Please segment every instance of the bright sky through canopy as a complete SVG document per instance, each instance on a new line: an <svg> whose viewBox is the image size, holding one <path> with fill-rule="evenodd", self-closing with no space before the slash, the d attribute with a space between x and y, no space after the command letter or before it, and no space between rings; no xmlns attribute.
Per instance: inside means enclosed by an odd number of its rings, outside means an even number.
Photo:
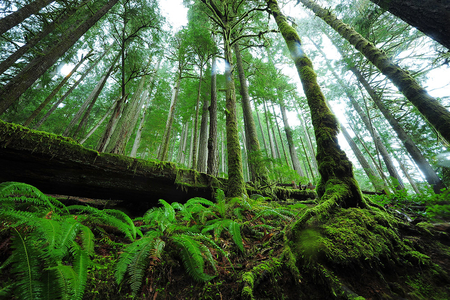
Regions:
<svg viewBox="0 0 450 300"><path fill-rule="evenodd" d="M182 26L187 25L188 20L187 19L187 13L188 9L183 5L182 0L159 0L161 12L165 16L167 20L173 27L173 31L178 31Z"/></svg>

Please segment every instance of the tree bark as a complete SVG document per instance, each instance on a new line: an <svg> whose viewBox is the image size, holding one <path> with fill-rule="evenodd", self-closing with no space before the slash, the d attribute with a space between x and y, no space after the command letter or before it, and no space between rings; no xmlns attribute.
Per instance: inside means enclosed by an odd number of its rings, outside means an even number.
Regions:
<svg viewBox="0 0 450 300"><path fill-rule="evenodd" d="M389 78L392 82L421 113L427 120L447 142L450 142L450 113L441 103L429 95L425 89L421 87L415 79L407 72L394 63L385 53L376 47L351 27L340 20L330 11L322 8L318 5L310 0L298 0L303 4L310 9L349 42L379 69L385 76Z"/></svg>
<svg viewBox="0 0 450 300"><path fill-rule="evenodd" d="M1 89L0 94L0 115L4 113L8 108L12 104L19 99L20 96L64 54L67 50L73 46L79 39L83 35L119 1L117 0L111 0L98 10L87 20L80 25L73 31L68 33L60 42L46 50L43 55L35 58L29 64Z"/></svg>
<svg viewBox="0 0 450 300"><path fill-rule="evenodd" d="M205 97L202 98L204 98L203 103L201 121L200 131L199 146L198 158L197 171L206 173L207 169L207 153L208 131L208 104Z"/></svg>
<svg viewBox="0 0 450 300"><path fill-rule="evenodd" d="M16 11L8 15L0 20L0 36L6 32L10 29L16 26L29 17L34 14L38 13L42 8L47 6L56 0L36 0L20 8Z"/></svg>
<svg viewBox="0 0 450 300"><path fill-rule="evenodd" d="M416 28L428 36L449 49L450 49L450 2L438 0L430 0L426 1L418 0L370 0L370 1L393 14L412 26Z"/></svg>
<svg viewBox="0 0 450 300"><path fill-rule="evenodd" d="M219 168L218 153L217 127L217 90L216 86L217 78L217 73L218 69L217 66L216 57L213 57L212 60L211 89L211 100L209 108L210 124L209 130L208 147L207 170L207 174L214 176L218 175Z"/></svg>
<svg viewBox="0 0 450 300"><path fill-rule="evenodd" d="M23 125L24 126L28 126L36 117L42 110L53 98L59 91L70 78L83 63L84 62L86 58L90 57L93 50L91 50L87 55L82 58L79 62L63 79L53 90L50 94L33 112Z"/></svg>
<svg viewBox="0 0 450 300"><path fill-rule="evenodd" d="M325 54L315 42L311 40L315 46L317 50L321 53L325 61L328 68L344 91L351 103L365 125L367 129L370 133L378 150L381 154L385 163L387 169L391 177L395 180L394 185L397 190L401 190L406 189L401 178L395 167L389 154L376 129L374 129L370 120L354 97L352 93L347 86L339 76L335 72Z"/></svg>
<svg viewBox="0 0 450 300"><path fill-rule="evenodd" d="M194 132L192 150L192 164L191 168L193 169L197 169L197 156L198 148L197 150L198 132L198 123L200 106L201 86L203 74L203 61L201 58L200 65L200 69L199 82L197 94L196 109L196 114L194 124Z"/></svg>
<svg viewBox="0 0 450 300"><path fill-rule="evenodd" d="M359 186L354 177L351 163L344 152L340 148L337 138L338 132L338 123L335 117L327 105L325 98L321 91L316 79L316 75L313 70L312 63L303 51L301 41L296 31L288 23L286 18L281 11L276 0L267 0L268 7L275 20L291 54L298 72L310 109L317 142L317 158L319 165L319 170L321 177L317 189L318 194L326 207L336 204L345 207L366 207ZM309 218L306 214L294 224L293 231L300 226Z"/></svg>
<svg viewBox="0 0 450 300"><path fill-rule="evenodd" d="M274 159L278 158L276 153L273 139L273 135L271 133L269 122L269 117L265 101L263 100L264 109L266 125L267 129L269 142L272 158Z"/></svg>
<svg viewBox="0 0 450 300"><path fill-rule="evenodd" d="M104 152L110 141L112 133L113 133L117 125L119 119L123 111L125 102L126 102L127 95L124 97L121 96L119 100L116 105L114 110L102 136L99 141L97 147L97 151L100 152Z"/></svg>
<svg viewBox="0 0 450 300"><path fill-rule="evenodd" d="M258 181L267 181L268 177L267 170L264 163L259 141L257 135L256 127L252 113L248 88L241 55L237 41L234 45L234 51L236 58L236 63L240 85L240 93L245 125L245 132L246 140L248 140L247 159L249 166L249 170L251 174L251 181L255 182Z"/></svg>

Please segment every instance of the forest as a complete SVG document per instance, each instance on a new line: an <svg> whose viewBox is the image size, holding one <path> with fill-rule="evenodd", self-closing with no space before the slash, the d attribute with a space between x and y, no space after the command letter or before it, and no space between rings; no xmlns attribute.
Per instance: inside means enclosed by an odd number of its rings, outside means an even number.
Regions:
<svg viewBox="0 0 450 300"><path fill-rule="evenodd" d="M179 1L159 0L4 0L0 7L0 299L421 299L450 299L450 2L435 0L185 0Z"/></svg>

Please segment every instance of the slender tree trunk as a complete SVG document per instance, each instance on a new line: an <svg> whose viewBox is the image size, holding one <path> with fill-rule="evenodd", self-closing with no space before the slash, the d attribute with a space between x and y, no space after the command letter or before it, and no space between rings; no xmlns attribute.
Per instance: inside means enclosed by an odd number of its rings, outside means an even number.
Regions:
<svg viewBox="0 0 450 300"><path fill-rule="evenodd" d="M256 126L253 118L250 101L246 77L245 76L242 59L238 43L234 43L234 51L236 58L236 63L240 85L240 93L245 125L245 135L248 142L247 155L247 159L251 175L251 181L267 181L268 176L266 167L264 163L259 141L257 135Z"/></svg>
<svg viewBox="0 0 450 300"><path fill-rule="evenodd" d="M36 0L22 7L16 11L8 15L0 20L0 35L4 34L5 32L19 24L27 18L34 14L38 13L41 9L47 6L55 0Z"/></svg>
<svg viewBox="0 0 450 300"><path fill-rule="evenodd" d="M96 99L100 93L108 76L106 72L102 77L90 94L83 103L65 130L62 134L62 136L72 136L72 131L81 118L84 112L85 112L92 102L96 100Z"/></svg>
<svg viewBox="0 0 450 300"><path fill-rule="evenodd" d="M269 142L272 158L276 159L277 158L278 158L276 154L275 149L273 138L271 134L271 132L269 122L269 117L265 101L263 101L265 115L265 119L267 128Z"/></svg>
<svg viewBox="0 0 450 300"><path fill-rule="evenodd" d="M449 49L450 49L450 2L438 0L429 0L425 1L419 0L369 0L372 2L416 28L428 36Z"/></svg>
<svg viewBox="0 0 450 300"><path fill-rule="evenodd" d="M47 119L58 107L72 92L85 78L102 59L107 53L111 47L109 47L94 63L90 65L90 66L81 76L75 83L74 85L69 88L69 89L52 107L41 120L37 122L33 129L38 129Z"/></svg>
<svg viewBox="0 0 450 300"><path fill-rule="evenodd" d="M205 97L204 96L202 111L200 131L199 145L198 162L197 167L197 171L205 173L207 170L207 153L208 131L208 104Z"/></svg>
<svg viewBox="0 0 450 300"><path fill-rule="evenodd" d="M290 169L291 167L285 149L280 128L278 121L278 119L275 111L275 107L273 103L272 104L272 110L278 133L279 139L280 137L280 142L283 153L285 160L286 164ZM281 159L281 154L279 151L279 153ZM275 139L276 141L276 136Z"/></svg>
<svg viewBox="0 0 450 300"><path fill-rule="evenodd" d="M162 146L159 153L158 158L159 160L164 161L167 159L167 155L168 151L170 138L175 111L176 103L177 105L180 84L181 80L181 76L182 70L180 70L179 69L177 78L176 85L173 90L172 98L165 129L163 136L162 142Z"/></svg>
<svg viewBox="0 0 450 300"><path fill-rule="evenodd" d="M305 177L305 175L302 170L299 159L298 158L293 139L292 129L290 127L287 116L285 107L281 98L280 100L280 108L284 125L284 128L288 143L290 155L292 162L293 167L300 177Z"/></svg>
<svg viewBox="0 0 450 300"><path fill-rule="evenodd" d="M28 126L36 117L42 110L54 97L76 71L83 63L84 62L86 58L90 57L93 50L91 50L86 56L82 57L82 58L79 62L63 79L58 85L43 102L39 105L25 122L22 126Z"/></svg>
<svg viewBox="0 0 450 300"><path fill-rule="evenodd" d="M399 165L400 168L405 176L406 177L415 193L419 195L421 194L414 179L410 176L410 171L408 170L407 169L400 159L394 153L394 157Z"/></svg>
<svg viewBox="0 0 450 300"><path fill-rule="evenodd" d="M179 144L178 148L177 161L179 163L181 163L181 157L183 149L184 137L185 133L187 129L186 128L187 123L185 123L182 128L180 136Z"/></svg>
<svg viewBox="0 0 450 300"><path fill-rule="evenodd" d="M98 128L110 114L113 111L117 104L120 99L120 97L118 97L114 102L112 106L110 106L110 107L103 117L98 121L96 125L95 124L91 130L90 130L84 138L79 141L80 144L83 144Z"/></svg>
<svg viewBox="0 0 450 300"><path fill-rule="evenodd" d="M185 127L185 131L183 139L183 142L181 150L180 164L184 165L185 160L186 156L187 142L189 130L189 121L187 121Z"/></svg>
<svg viewBox="0 0 450 300"><path fill-rule="evenodd" d="M219 172L218 164L218 152L217 129L217 93L216 84L217 66L216 59L214 56L212 59L211 90L211 102L209 107L210 125L209 129L208 148L207 173L213 176L218 176L218 170Z"/></svg>
<svg viewBox="0 0 450 300"><path fill-rule="evenodd" d="M362 75L355 67L349 68L361 83L369 94L372 99L388 121L396 133L398 137L402 142L408 152L414 160L414 161L424 175L428 183L432 186L435 193L441 193L441 190L445 188L445 186L437 175L432 167L422 153L403 128L386 107L379 97L375 92L367 81Z"/></svg>
<svg viewBox="0 0 450 300"><path fill-rule="evenodd" d="M310 159L311 156L308 153L306 149L305 144L300 134L299 138L304 152L306 157L307 164L309 168L311 177L310 177L306 174L309 183L310 182L311 182L315 184L315 175L313 171L312 165ZM306 172L307 173L307 172L306 164L304 164ZM309 180L310 179L312 180ZM301 183L300 184L301 186Z"/></svg>
<svg viewBox="0 0 450 300"><path fill-rule="evenodd" d="M261 132L261 136L266 154L267 158L269 156L268 149L264 135L264 132L260 118L259 113L256 102L254 102L255 110L257 116L259 127Z"/></svg>
<svg viewBox="0 0 450 300"><path fill-rule="evenodd" d="M363 207L366 205L363 199L359 186L354 177L351 163L344 152L340 148L337 138L338 132L338 123L328 106L324 97L316 80L316 75L313 70L312 63L303 51L300 39L296 31L288 23L286 18L281 11L276 0L267 0L268 7L274 17L280 31L283 36L293 59L305 93L310 109L317 142L317 158L319 165L319 170L321 177L317 189L318 194L322 201L326 201L328 207L334 203L343 207ZM294 230L303 223L307 219L303 218L294 225Z"/></svg>
<svg viewBox="0 0 450 300"><path fill-rule="evenodd" d="M375 172L374 172L365 158L362 152L361 152L356 144L350 136L345 127L341 124L340 128L347 142L355 155L364 171L371 182L375 190L375 191L380 192L384 190L384 186L380 184L381 178L379 178Z"/></svg>
<svg viewBox="0 0 450 300"><path fill-rule="evenodd" d="M34 59L20 72L3 87L0 91L0 115L4 113L8 108L11 105L18 100L21 95L63 55L72 45L103 16L119 1L117 0L110 0L87 20L80 25L73 31L69 33L58 43L44 52L42 56L39 56Z"/></svg>
<svg viewBox="0 0 450 300"><path fill-rule="evenodd" d="M193 158L194 154L194 137L196 129L194 128L195 120L192 120L192 130L190 142L189 158L187 163L186 164L187 168L188 167Z"/></svg>
<svg viewBox="0 0 450 300"><path fill-rule="evenodd" d="M447 142L450 142L450 129L450 111L446 108L438 101L429 95L408 72L402 69L396 64L382 51L376 47L351 27L340 20L329 10L324 9L310 0L298 0L303 4L310 9L349 42L380 70L385 76L389 78L392 82L421 113L427 120Z"/></svg>
<svg viewBox="0 0 450 300"><path fill-rule="evenodd" d="M201 86L203 74L203 60L201 60L200 63L200 72L198 89L197 93L196 110L196 114L194 124L194 131L192 151L193 155L192 156L192 169L197 169L197 155L198 127L198 123L200 106Z"/></svg>

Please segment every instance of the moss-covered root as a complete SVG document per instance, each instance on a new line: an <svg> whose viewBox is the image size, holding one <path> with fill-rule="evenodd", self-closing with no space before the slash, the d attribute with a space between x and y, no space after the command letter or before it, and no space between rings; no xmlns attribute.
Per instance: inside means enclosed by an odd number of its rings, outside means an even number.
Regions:
<svg viewBox="0 0 450 300"><path fill-rule="evenodd" d="M283 265L282 259L278 258L273 258L272 260L265 262L254 267L251 271L245 272L242 276L243 289L241 293L242 299L251 300L255 299L254 294L254 289L260 281L269 276L276 276Z"/></svg>

